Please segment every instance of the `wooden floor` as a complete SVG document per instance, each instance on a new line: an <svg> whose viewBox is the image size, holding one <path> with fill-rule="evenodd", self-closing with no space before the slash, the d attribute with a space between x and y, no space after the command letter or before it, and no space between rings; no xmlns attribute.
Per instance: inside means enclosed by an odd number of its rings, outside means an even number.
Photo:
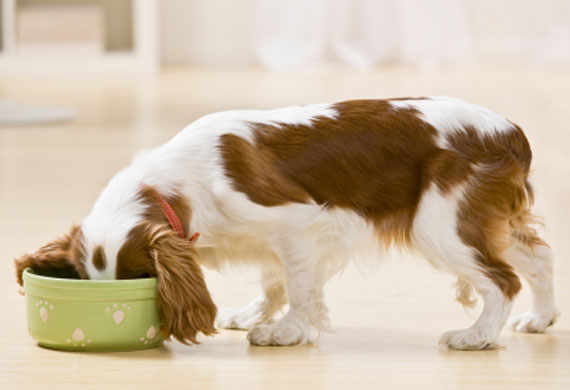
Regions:
<svg viewBox="0 0 570 390"><path fill-rule="evenodd" d="M44 127L0 128L0 389L11 389L175 389L238 388L249 389L355 389L359 388L468 389L498 388L513 389L570 389L570 236L568 226L570 212L570 72L544 72L507 69L452 70L419 73L404 69L383 69L364 74L331 69L275 74L249 69L171 70L156 79L0 78L0 98L30 102L68 105L78 109L78 118L73 124ZM120 353L67 353L41 349L27 335L23 299L18 295L11 259L24 251L32 251L84 217L110 176L127 164L137 150L162 143L188 123L209 112L237 108L263 108L355 98L426 95L452 95L486 106L518 123L526 131L534 150L534 176L537 187L537 209L545 218L548 228L546 235L556 254L555 282L558 305L563 317L546 335L520 335L505 329L499 339L503 347L492 351L464 352L438 350L437 339L442 331L470 326L479 311L466 312L454 300L453 279L432 269L420 259L393 254L375 270L353 267L327 285L327 300L335 333L322 335L317 344L297 347L249 347L243 331L222 331L214 338L202 338L202 345L189 347L172 342L157 350ZM207 272L208 285L219 306L238 307L257 295L256 272L246 270L224 275ZM529 306L528 288L523 289L512 313L524 312Z"/></svg>

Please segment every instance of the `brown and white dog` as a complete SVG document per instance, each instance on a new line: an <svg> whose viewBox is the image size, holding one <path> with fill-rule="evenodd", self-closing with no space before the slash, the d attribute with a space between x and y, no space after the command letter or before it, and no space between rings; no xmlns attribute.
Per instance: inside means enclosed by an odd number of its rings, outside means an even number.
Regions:
<svg viewBox="0 0 570 390"><path fill-rule="evenodd" d="M471 305L473 288L484 299L484 308L478 320L468 329L446 332L439 342L452 349L482 349L494 346L521 285L518 274L527 279L532 290L532 308L511 322L516 331L542 332L554 323L559 313L554 305L551 251L532 227L532 188L528 180L531 157L530 146L520 127L488 110L456 99L436 97L414 99L362 100L261 111L234 111L212 114L199 119L161 147L141 153L108 183L88 216L67 235L16 261L19 283L23 268L50 269L72 277L96 279L121 279L157 276L164 335L195 344L198 331L208 336L215 333L216 308L206 287L200 265L219 269L225 264L254 263L260 267L263 294L243 309L218 314L218 327L249 329L248 340L255 345L292 345L310 341L313 330L327 328L327 309L323 300L323 284L356 254L378 258L383 248L395 245L416 250L437 267L458 277L457 299L463 304ZM290 310L275 323L273 316L288 302Z"/></svg>

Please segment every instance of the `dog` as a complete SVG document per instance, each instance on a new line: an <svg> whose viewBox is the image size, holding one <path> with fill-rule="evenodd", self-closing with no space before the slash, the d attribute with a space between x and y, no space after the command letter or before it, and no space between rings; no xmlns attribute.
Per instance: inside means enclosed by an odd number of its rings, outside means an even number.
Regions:
<svg viewBox="0 0 570 390"><path fill-rule="evenodd" d="M383 250L394 246L417 251L436 267L457 277L457 300L464 305L472 305L474 291L483 298L483 311L471 328L446 332L440 337L440 344L453 350L494 348L521 285L518 274L527 280L532 290L531 310L511 321L515 331L539 333L554 324L559 313L554 302L552 252L533 226L536 222L531 212L534 192L529 180L532 152L521 127L482 107L445 96L370 100L356 100L262 111L254 110L231 111L207 115L192 123L163 146L139 153L130 165L114 176L100 195L89 215L66 235L15 261L19 284L25 267L75 278L110 279L156 277L163 335L188 344L197 343L197 334L214 335L217 327L247 329L250 344L286 346L312 342L314 331L328 329L327 308L323 299L323 285L356 255L379 258ZM250 263L260 267L262 295L241 310L217 312L206 285L200 266L220 269L226 264ZM288 303L290 308L279 320L272 319Z"/></svg>

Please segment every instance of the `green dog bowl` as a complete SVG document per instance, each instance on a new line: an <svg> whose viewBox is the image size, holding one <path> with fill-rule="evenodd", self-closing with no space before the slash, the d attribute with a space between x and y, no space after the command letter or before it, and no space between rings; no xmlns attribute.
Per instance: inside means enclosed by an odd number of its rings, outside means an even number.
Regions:
<svg viewBox="0 0 570 390"><path fill-rule="evenodd" d="M23 275L27 309L28 328L31 335L41 346L54 349L74 351L117 351L147 349L159 346L164 341L159 331L160 325L160 317L156 299L156 278L124 280L81 280L56 278L37 274L28 267Z"/></svg>

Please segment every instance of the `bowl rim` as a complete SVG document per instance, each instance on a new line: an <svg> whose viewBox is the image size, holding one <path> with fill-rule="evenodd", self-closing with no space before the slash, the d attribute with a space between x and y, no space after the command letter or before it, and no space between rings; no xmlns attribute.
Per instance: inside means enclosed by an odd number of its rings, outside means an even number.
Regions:
<svg viewBox="0 0 570 390"><path fill-rule="evenodd" d="M47 276L36 274L32 268L28 267L23 272L24 282L32 285L55 288L60 287L64 288L99 289L155 289L157 286L157 277L130 279L116 280L70 279Z"/></svg>

